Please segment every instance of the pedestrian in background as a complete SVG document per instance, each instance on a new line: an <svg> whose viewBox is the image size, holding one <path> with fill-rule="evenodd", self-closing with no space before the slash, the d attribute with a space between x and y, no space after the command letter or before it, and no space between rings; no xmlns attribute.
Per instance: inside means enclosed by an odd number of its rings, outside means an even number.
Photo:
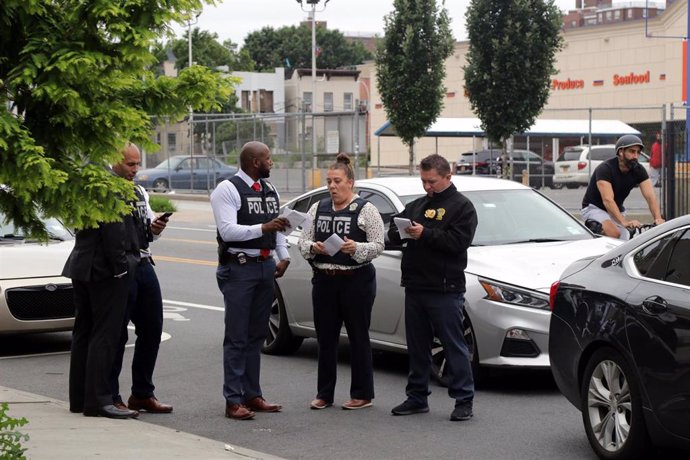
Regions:
<svg viewBox="0 0 690 460"><path fill-rule="evenodd" d="M276 233L284 230L290 225L286 218L279 217L279 196L272 184L266 180L270 175L272 164L270 149L264 143L250 142L244 145L240 153L240 169L236 175L218 185L210 197L218 234L219 248L219 263L216 274L218 285L224 297L225 309L225 333L223 345L224 379L223 392L226 402L225 417L240 420L252 419L256 412L280 412L282 405L268 403L263 397L260 385L260 349L267 336L270 311L273 299L274 279L283 275L290 262L284 234ZM277 264L274 259L274 253L280 259Z"/></svg>
<svg viewBox="0 0 690 460"><path fill-rule="evenodd" d="M458 191L453 183L448 160L434 153L420 162L420 176L427 195L410 202L397 217L411 220L402 238L394 221L387 233L392 244L401 244L403 254L401 263L402 285L405 289L405 325L409 362L408 384L406 388L407 400L392 409L392 415L406 415L428 412L429 381L432 359L431 350L434 336L438 337L445 350L448 373L448 394L456 403L450 417L451 421L467 420L473 416L474 385L468 348L463 333L465 279L464 270L467 265L467 251L473 239L477 224L477 216L473 204Z"/></svg>
<svg viewBox="0 0 690 460"><path fill-rule="evenodd" d="M148 193L140 186L135 185L136 200L131 203L133 211L133 226L132 231L139 247L140 253L139 263L134 273L130 284L126 314L121 329L122 333L112 369L111 382L114 406L123 409L144 410L150 413L170 413L174 408L170 405L161 403L154 394L153 374L159 350L163 325L163 309L161 289L153 264L149 243L158 238L167 225L168 217L156 218L150 206ZM128 338L127 327L130 321L134 324L136 337L132 365L132 384L130 396L126 406L119 392L119 377L122 367L125 348ZM123 160L111 167L118 176L132 182L141 164L141 156L137 145L129 143L123 151Z"/></svg>
<svg viewBox="0 0 690 460"><path fill-rule="evenodd" d="M130 281L139 260L139 248L131 238L127 228L133 226L131 214L116 222L100 223L98 227L77 230L74 247L61 274L72 279L74 292L75 320L72 335L69 381L69 397L70 411L88 416L101 416L118 419L136 417L138 413L129 409L114 407L112 398L111 375L114 360L120 341L122 323L125 317Z"/></svg>
<svg viewBox="0 0 690 460"><path fill-rule="evenodd" d="M661 134L657 131L655 140L651 147L650 166L650 179L653 186L657 187L661 186L662 153Z"/></svg>
<svg viewBox="0 0 690 460"><path fill-rule="evenodd" d="M327 176L327 185L330 196L313 205L308 212L313 218L313 225L305 228L299 242L300 253L313 266L312 295L315 326L318 344L318 364L317 395L310 405L311 409L323 409L333 404L337 373L338 344L341 329L344 323L347 332L351 351L350 361L351 371L350 399L342 405L343 409L355 410L370 407L374 396L372 356L369 335L372 308L376 293L376 271L371 261L382 253L384 246L384 226L380 214L374 205L358 196L354 191L354 173L350 159L346 154L341 153L330 167ZM345 242L334 255L329 255L324 242L334 234Z"/></svg>

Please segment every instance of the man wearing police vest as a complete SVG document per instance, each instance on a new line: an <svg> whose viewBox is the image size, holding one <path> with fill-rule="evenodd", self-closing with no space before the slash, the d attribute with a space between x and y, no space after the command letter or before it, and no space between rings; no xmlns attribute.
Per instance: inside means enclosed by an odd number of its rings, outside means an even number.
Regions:
<svg viewBox="0 0 690 460"><path fill-rule="evenodd" d="M218 285L224 297L225 309L225 333L223 345L224 377L223 393L226 401L225 417L240 420L252 419L256 412L280 412L282 405L268 403L263 397L260 385L260 350L267 334L270 311L273 299L273 288L274 278L282 276L289 264L285 235L276 232L285 230L289 225L287 219L279 217L279 196L274 187L266 180L270 175L272 164L270 149L264 144L259 142L249 142L243 146L240 155L240 169L235 176L219 184L211 195L211 203L217 228L217 237L219 244L219 265L216 272ZM279 262L275 262L274 255L278 257Z"/></svg>

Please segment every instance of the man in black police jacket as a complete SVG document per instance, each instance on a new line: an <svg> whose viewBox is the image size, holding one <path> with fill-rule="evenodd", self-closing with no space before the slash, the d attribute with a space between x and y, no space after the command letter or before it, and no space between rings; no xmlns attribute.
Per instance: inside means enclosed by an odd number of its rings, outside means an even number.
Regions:
<svg viewBox="0 0 690 460"><path fill-rule="evenodd" d="M450 165L445 158L435 154L423 159L420 164L420 175L427 195L408 204L398 217L410 219L413 224L405 230L407 234L402 240L396 226L393 222L388 233L391 242L403 245L403 255L401 264L402 284L405 288L405 312L406 334L409 357L408 383L406 389L407 399L401 404L392 409L393 415L406 415L428 412L427 398L430 393L428 385L431 365L431 346L435 334L444 346L448 369L448 393L455 401L455 407L450 417L452 421L468 420L473 414L474 387L468 350L463 333L463 313L465 282L464 270L467 265L467 250L471 243L477 226L477 218L474 206L466 197L459 193L451 181Z"/></svg>
<svg viewBox="0 0 690 460"><path fill-rule="evenodd" d="M279 217L279 195L267 179L272 166L271 153L265 144L258 142L249 142L243 146L240 155L240 169L234 177L219 184L211 195L211 203L218 232L219 250L219 265L216 273L218 285L224 297L225 309L225 333L223 345L224 377L223 393L226 401L225 416L238 420L252 419L256 412L279 412L283 406L268 403L263 397L260 385L260 350L268 332L268 323L273 297L274 278L282 276L289 263L285 236L278 232L286 229L289 224L287 219ZM279 258L278 264L273 257L274 253Z"/></svg>

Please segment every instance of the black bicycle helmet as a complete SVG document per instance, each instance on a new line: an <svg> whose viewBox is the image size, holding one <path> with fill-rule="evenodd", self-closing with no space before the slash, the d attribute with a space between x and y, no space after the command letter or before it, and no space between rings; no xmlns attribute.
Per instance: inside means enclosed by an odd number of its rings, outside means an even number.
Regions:
<svg viewBox="0 0 690 460"><path fill-rule="evenodd" d="M618 140L615 146L616 154L618 153L619 149L623 148L624 149L636 145L640 147L641 151L645 150L644 149L644 145L639 137L635 135L622 135Z"/></svg>

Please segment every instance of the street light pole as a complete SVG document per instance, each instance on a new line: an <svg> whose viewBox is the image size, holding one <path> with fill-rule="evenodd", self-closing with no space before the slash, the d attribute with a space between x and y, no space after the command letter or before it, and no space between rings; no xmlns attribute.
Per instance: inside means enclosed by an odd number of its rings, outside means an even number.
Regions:
<svg viewBox="0 0 690 460"><path fill-rule="evenodd" d="M190 179L190 185L192 192L194 189L193 153L194 149L193 146L194 142L193 121L193 116L194 114L193 109L190 105L189 112L189 135L190 145L189 149L191 174ZM197 12L193 23L191 18L187 20L188 30L188 68L192 66L192 31L191 26L198 22L198 18L201 12Z"/></svg>
<svg viewBox="0 0 690 460"><path fill-rule="evenodd" d="M316 104L316 14L317 10L316 7L320 2L322 0L296 0L301 6L304 11L309 11L311 18L311 31L312 72L312 99L311 103L312 123L312 185L314 185L314 179L315 173L318 167L316 141L316 131L314 111ZM310 10L304 10L304 4L305 3L312 6ZM319 12L324 11L329 0L325 0L323 7Z"/></svg>

